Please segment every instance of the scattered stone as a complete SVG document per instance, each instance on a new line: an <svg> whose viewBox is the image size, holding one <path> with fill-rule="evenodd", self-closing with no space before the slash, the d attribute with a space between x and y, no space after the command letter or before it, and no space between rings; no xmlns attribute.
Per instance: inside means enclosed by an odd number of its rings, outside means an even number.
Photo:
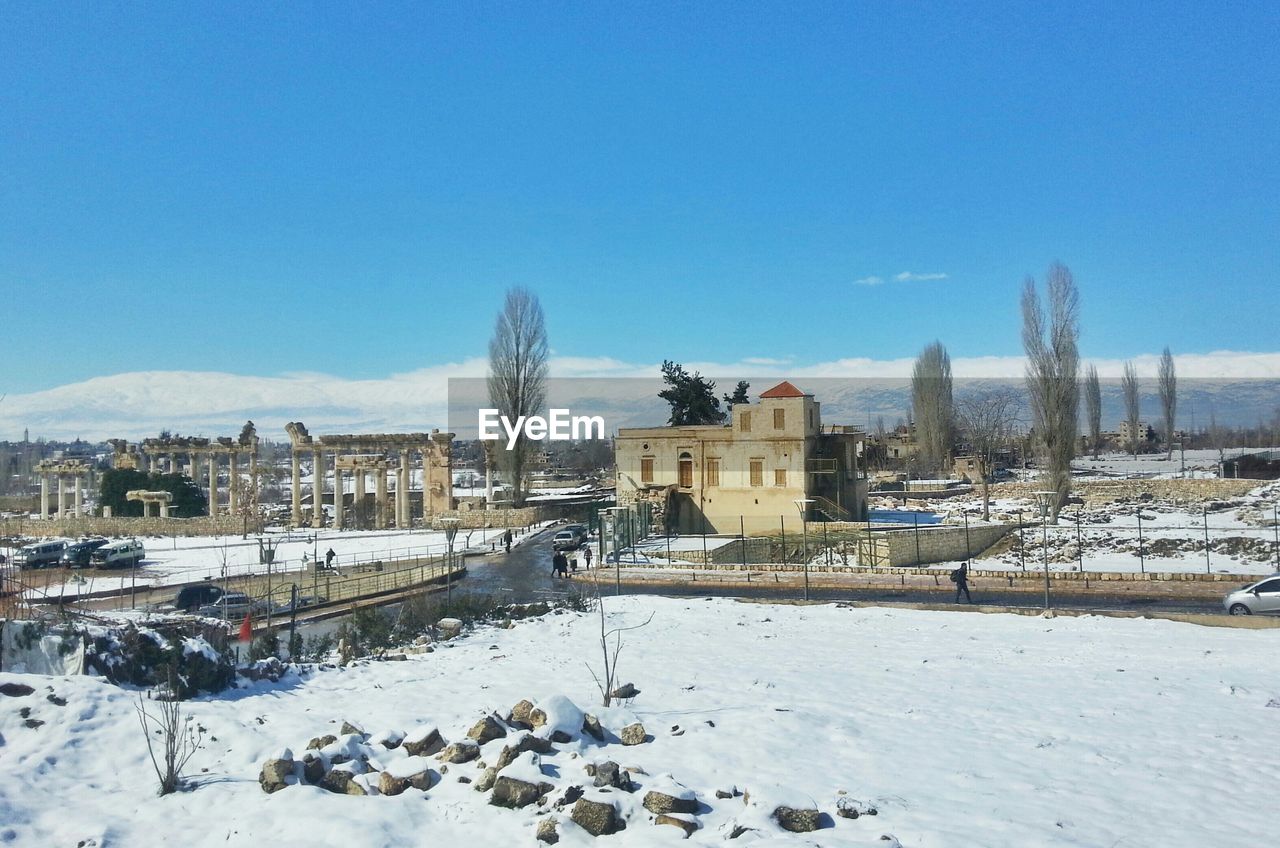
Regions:
<svg viewBox="0 0 1280 848"><path fill-rule="evenodd" d="M534 706L533 703L526 699L519 702L513 707L507 720L514 723L519 723L531 726L530 714Z"/></svg>
<svg viewBox="0 0 1280 848"><path fill-rule="evenodd" d="M877 809L872 805L847 796L843 796L837 799L837 813L841 818L857 819L861 816L873 816L878 814Z"/></svg>
<svg viewBox="0 0 1280 848"><path fill-rule="evenodd" d="M437 728L430 728L421 732L406 736L402 741L403 748L409 756L428 756L436 754L445 748L445 743Z"/></svg>
<svg viewBox="0 0 1280 848"><path fill-rule="evenodd" d="M363 796L368 794L364 788L359 783L355 781L352 773L346 770L334 768L330 770L318 784L323 788L333 793L357 796Z"/></svg>
<svg viewBox="0 0 1280 848"><path fill-rule="evenodd" d="M362 729L348 722L344 721L341 727L340 734L344 736L353 734L358 735L363 739L365 738L365 734Z"/></svg>
<svg viewBox="0 0 1280 848"><path fill-rule="evenodd" d="M571 814L572 821L594 836L599 836L615 833L618 829L619 822L616 810L613 803L594 801L581 797L574 805Z"/></svg>
<svg viewBox="0 0 1280 848"><path fill-rule="evenodd" d="M263 764L259 778L259 782L262 789L269 794L273 793L287 786L286 778L293 773L294 763L291 753L286 748L285 755L278 758L269 759Z"/></svg>
<svg viewBox="0 0 1280 848"><path fill-rule="evenodd" d="M659 814L655 820L655 824L676 826L682 830L687 838L697 831L699 826L696 822L675 816L666 814Z"/></svg>
<svg viewBox="0 0 1280 848"><path fill-rule="evenodd" d="M495 782L489 803L496 806L511 808L522 808L536 802L554 788L550 783L540 782L536 784L506 776L499 776Z"/></svg>
<svg viewBox="0 0 1280 848"><path fill-rule="evenodd" d="M506 745L500 753L495 764L495 770L500 771L516 759L518 755L527 751L534 751L540 754L549 754L552 750L551 740L525 734L515 745Z"/></svg>
<svg viewBox="0 0 1280 848"><path fill-rule="evenodd" d="M479 758L479 747L473 740L461 740L445 747L439 754L437 758L447 763L460 764Z"/></svg>
<svg viewBox="0 0 1280 848"><path fill-rule="evenodd" d="M578 785L568 787L561 798L555 802L555 809L562 809L567 806L574 803L582 797L584 793L584 788Z"/></svg>
<svg viewBox="0 0 1280 848"><path fill-rule="evenodd" d="M646 740L646 735L644 727L641 723L637 722L623 728L620 734L620 739L623 745L628 746L633 746L641 744Z"/></svg>
<svg viewBox="0 0 1280 848"><path fill-rule="evenodd" d="M536 839L540 842L552 845L557 844L560 838L557 829L557 820L554 818L545 818L539 823L536 834Z"/></svg>
<svg viewBox="0 0 1280 848"><path fill-rule="evenodd" d="M11 697L20 697L32 694L34 692L34 688L26 684L11 682L0 684L0 694Z"/></svg>
<svg viewBox="0 0 1280 848"><path fill-rule="evenodd" d="M337 741L337 737L331 734L312 738L306 746L307 750L319 750Z"/></svg>
<svg viewBox="0 0 1280 848"><path fill-rule="evenodd" d="M408 779L395 777L388 772L384 771L380 773L379 782L379 791L380 795L395 796L400 795L408 788L410 784Z"/></svg>
<svg viewBox="0 0 1280 848"><path fill-rule="evenodd" d="M798 833L810 832L818 829L820 825L820 812L816 809L799 809L786 806L779 806L773 811L772 816L782 828L788 831Z"/></svg>
<svg viewBox="0 0 1280 848"><path fill-rule="evenodd" d="M26 728L33 729L37 729L46 723L43 720L28 718L23 723Z"/></svg>
<svg viewBox="0 0 1280 848"><path fill-rule="evenodd" d="M605 737L604 730L597 717L590 714L584 716L582 731L598 741L604 741Z"/></svg>
<svg viewBox="0 0 1280 848"><path fill-rule="evenodd" d="M718 799L730 799L734 797L732 792L719 789L715 791L715 797Z"/></svg>
<svg viewBox="0 0 1280 848"><path fill-rule="evenodd" d="M743 826L744 825L734 825L730 831L728 837L730 839L736 839L749 832L752 832L756 829Z"/></svg>
<svg viewBox="0 0 1280 848"><path fill-rule="evenodd" d="M481 745L498 738L502 738L507 735L506 731L494 716L486 716L475 724L467 733L468 737Z"/></svg>
<svg viewBox="0 0 1280 848"><path fill-rule="evenodd" d="M469 776L463 775L457 776L457 782L461 784L471 784L472 780Z"/></svg>
<svg viewBox="0 0 1280 848"><path fill-rule="evenodd" d="M699 803L693 793L687 790L676 795L651 790L645 794L642 803L645 808L655 814L671 813L692 814L698 811Z"/></svg>
<svg viewBox="0 0 1280 848"><path fill-rule="evenodd" d="M598 787L610 787L629 792L633 790L630 774L613 761L604 761L591 767L587 774L594 777L593 786Z"/></svg>
<svg viewBox="0 0 1280 848"><path fill-rule="evenodd" d="M407 778L409 785L416 789L423 791L429 790L436 782L434 773L429 769L425 769L421 771L411 775Z"/></svg>
<svg viewBox="0 0 1280 848"><path fill-rule="evenodd" d="M476 791L483 792L489 791L493 786L496 781L498 773L498 769L490 767L484 770L481 776L474 786Z"/></svg>
<svg viewBox="0 0 1280 848"><path fill-rule="evenodd" d="M323 778L326 772L325 765L322 758L316 754L308 752L304 754L303 763L303 776L305 781L310 784L318 784Z"/></svg>
<svg viewBox="0 0 1280 848"><path fill-rule="evenodd" d="M52 693L46 696L47 701L57 706L62 707L67 705L67 700Z"/></svg>
<svg viewBox="0 0 1280 848"><path fill-rule="evenodd" d="M640 694L640 690L635 687L634 684L628 682L614 689L611 693L611 697L616 699L627 700L633 699Z"/></svg>
<svg viewBox="0 0 1280 848"><path fill-rule="evenodd" d="M441 618L437 624L440 632L440 638L443 640L449 640L457 637L461 635L463 627L463 622L455 618Z"/></svg>

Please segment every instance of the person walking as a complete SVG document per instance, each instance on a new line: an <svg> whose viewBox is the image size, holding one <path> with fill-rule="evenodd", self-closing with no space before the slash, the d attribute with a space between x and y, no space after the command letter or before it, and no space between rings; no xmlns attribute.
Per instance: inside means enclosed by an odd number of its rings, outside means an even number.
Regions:
<svg viewBox="0 0 1280 848"><path fill-rule="evenodd" d="M950 578L956 585L955 603L959 603L961 595L963 593L966 603L973 604L967 582L968 578L968 561L962 563L960 567L951 572Z"/></svg>
<svg viewBox="0 0 1280 848"><path fill-rule="evenodd" d="M511 549L512 539L512 535L509 529L504 532L503 541L506 553L509 554Z"/></svg>
<svg viewBox="0 0 1280 848"><path fill-rule="evenodd" d="M583 545L582 554L584 561L584 568L588 571L591 567L591 562L593 554L589 545Z"/></svg>
<svg viewBox="0 0 1280 848"><path fill-rule="evenodd" d="M563 578L568 578L568 562L565 555L562 551L556 550L552 559L552 577L559 576Z"/></svg>
<svg viewBox="0 0 1280 848"><path fill-rule="evenodd" d="M334 566L332 565L336 555L333 549L329 548L326 553L325 558L325 568L330 569Z"/></svg>

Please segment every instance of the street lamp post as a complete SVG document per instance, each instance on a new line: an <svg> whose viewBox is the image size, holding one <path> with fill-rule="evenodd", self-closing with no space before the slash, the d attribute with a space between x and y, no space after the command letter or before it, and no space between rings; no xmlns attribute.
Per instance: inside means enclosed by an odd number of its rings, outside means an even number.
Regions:
<svg viewBox="0 0 1280 848"><path fill-rule="evenodd" d="M1047 540L1047 518L1049 510L1050 498L1057 495L1057 491L1042 490L1034 492L1040 508L1042 524L1042 542L1044 577L1044 602L1045 610L1048 611L1051 607L1048 551Z"/></svg>
<svg viewBox="0 0 1280 848"><path fill-rule="evenodd" d="M445 565L446 575L446 609L451 610L452 573L454 545L460 519L454 518L443 518L441 521L445 529L447 544L447 556Z"/></svg>
<svg viewBox="0 0 1280 848"><path fill-rule="evenodd" d="M808 568L809 560L807 548L807 513L809 506L815 501L810 498L801 498L794 501L799 512L802 522L802 553L804 580L804 598L807 602L810 598L809 583L809 572Z"/></svg>

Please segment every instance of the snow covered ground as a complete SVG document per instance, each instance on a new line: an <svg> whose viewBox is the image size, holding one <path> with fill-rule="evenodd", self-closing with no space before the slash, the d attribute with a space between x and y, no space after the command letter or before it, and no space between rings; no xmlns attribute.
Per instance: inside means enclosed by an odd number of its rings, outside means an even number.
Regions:
<svg viewBox="0 0 1280 848"><path fill-rule="evenodd" d="M1090 456L1077 457L1071 465L1081 479L1101 479L1121 477L1137 477L1154 479L1195 478L1218 478L1220 455L1215 449L1199 449L1182 452L1175 451L1170 459L1165 452L1153 454L1140 454L1136 457L1127 453L1103 453L1096 461ZM1231 448L1223 451L1222 456L1228 459L1241 455L1277 449L1273 448Z"/></svg>
<svg viewBox="0 0 1280 848"><path fill-rule="evenodd" d="M755 827L730 844L1020 848L1027 846L1262 846L1275 842L1269 791L1280 779L1280 763L1267 753L1280 747L1280 630L1221 629L1153 620L1033 617L629 597L607 601L618 623L653 622L628 634L620 675L642 691L627 707L607 714L592 707L598 698L586 662L595 661L598 621L589 614L551 615L507 629L482 629L435 653L294 677L188 703L187 710L209 732L189 771L196 788L159 799L129 692L95 679L0 674L0 683L29 683L35 694L0 698L0 756L8 776L0 784L0 843L31 846L236 845L531 845L542 808L499 809L458 777L480 778L476 763L450 766L439 786L394 797L348 797L301 785L265 795L256 782L263 760L287 745L299 758L308 741L349 721L374 734L434 725L452 742L488 711L506 712L518 701L564 694L615 730L635 716L653 739L633 748L578 737L543 757L540 769L556 800L570 785L588 785L583 765L608 758L632 768L639 792L602 794L628 812L627 828L602 844L649 846L682 844L677 828L655 825L638 803L646 790L674 778L703 803L690 844L722 844L734 824ZM807 835L785 834L766 818L775 803L798 801L829 813L825 829ZM875 806L879 814L853 820L834 816L841 796ZM596 841L559 813L561 845L584 846ZM492 764L504 740L485 744L480 758ZM44 725L28 729L19 708ZM738 788L751 798L715 796Z"/></svg>

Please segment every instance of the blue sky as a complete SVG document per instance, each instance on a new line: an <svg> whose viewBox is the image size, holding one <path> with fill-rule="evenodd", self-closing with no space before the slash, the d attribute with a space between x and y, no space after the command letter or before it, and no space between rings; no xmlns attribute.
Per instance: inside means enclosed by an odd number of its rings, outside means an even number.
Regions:
<svg viewBox="0 0 1280 848"><path fill-rule="evenodd" d="M1082 293L1083 352L1115 359L1156 351L1275 351L1280 219L1280 7L1270 3L932 4L201 4L8 4L0 6L0 277L6 310L0 392L34 391L91 377L157 368L269 375L307 370L361 380L482 356L505 287L524 284L542 297L553 347L560 356L610 356L627 362L690 361L901 359L938 337L956 357L1019 355L1018 287L1058 258L1074 270Z"/></svg>

